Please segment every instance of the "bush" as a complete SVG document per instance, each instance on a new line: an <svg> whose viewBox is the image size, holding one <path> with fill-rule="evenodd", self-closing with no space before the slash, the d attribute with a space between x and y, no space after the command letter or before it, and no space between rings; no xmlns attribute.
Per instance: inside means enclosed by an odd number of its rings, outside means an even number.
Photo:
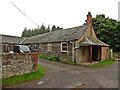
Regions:
<svg viewBox="0 0 120 90"><path fill-rule="evenodd" d="M73 62L75 61L70 60L67 60L66 63L72 65L76 64Z"/></svg>
<svg viewBox="0 0 120 90"><path fill-rule="evenodd" d="M46 59L46 56L44 54L40 54L37 56L41 59Z"/></svg>
<svg viewBox="0 0 120 90"><path fill-rule="evenodd" d="M39 56L37 56L41 59L44 59L52 61L60 61L60 58L58 56L54 55L49 55L39 54Z"/></svg>
<svg viewBox="0 0 120 90"><path fill-rule="evenodd" d="M60 61L60 58L58 56L54 55L51 55L49 56L45 59L52 61Z"/></svg>

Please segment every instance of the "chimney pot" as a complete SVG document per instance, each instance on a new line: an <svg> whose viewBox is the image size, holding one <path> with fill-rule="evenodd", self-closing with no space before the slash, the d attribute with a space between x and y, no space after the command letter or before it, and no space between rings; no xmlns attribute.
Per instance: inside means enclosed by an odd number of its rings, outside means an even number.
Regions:
<svg viewBox="0 0 120 90"><path fill-rule="evenodd" d="M88 12L86 23L88 25L92 24L92 17L91 12Z"/></svg>
<svg viewBox="0 0 120 90"><path fill-rule="evenodd" d="M91 15L91 12L88 12L88 15Z"/></svg>

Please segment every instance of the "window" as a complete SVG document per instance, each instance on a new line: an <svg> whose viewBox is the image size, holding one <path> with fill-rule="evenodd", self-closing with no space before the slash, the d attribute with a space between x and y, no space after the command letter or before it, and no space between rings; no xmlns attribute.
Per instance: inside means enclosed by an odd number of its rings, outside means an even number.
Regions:
<svg viewBox="0 0 120 90"><path fill-rule="evenodd" d="M52 43L48 43L47 51L52 51Z"/></svg>
<svg viewBox="0 0 120 90"><path fill-rule="evenodd" d="M33 50L37 50L37 45L35 43L33 46Z"/></svg>
<svg viewBox="0 0 120 90"><path fill-rule="evenodd" d="M10 48L8 44L4 44L3 49L4 52L9 52L10 50Z"/></svg>
<svg viewBox="0 0 120 90"><path fill-rule="evenodd" d="M68 43L66 42L62 42L61 45L61 52L67 52L68 50Z"/></svg>

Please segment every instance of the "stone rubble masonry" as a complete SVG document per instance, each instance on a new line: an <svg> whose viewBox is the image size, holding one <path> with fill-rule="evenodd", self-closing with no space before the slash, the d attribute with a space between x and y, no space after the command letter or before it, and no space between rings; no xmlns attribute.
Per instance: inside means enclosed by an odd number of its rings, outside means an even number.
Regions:
<svg viewBox="0 0 120 90"><path fill-rule="evenodd" d="M28 54L14 53L10 54L12 53L2 53L2 78L6 78L17 75L22 75L27 73L34 72L36 71L35 67L35 63L34 59L33 59L31 54L30 53Z"/></svg>

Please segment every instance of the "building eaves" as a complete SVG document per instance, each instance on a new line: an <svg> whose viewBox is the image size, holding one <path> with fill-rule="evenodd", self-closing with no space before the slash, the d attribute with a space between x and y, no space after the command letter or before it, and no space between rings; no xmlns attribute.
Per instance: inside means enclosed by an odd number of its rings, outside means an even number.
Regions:
<svg viewBox="0 0 120 90"><path fill-rule="evenodd" d="M21 40L23 40L23 38L15 36L6 35L0 34L1 39L0 42L1 43L8 44L12 43L10 44L16 44L20 43Z"/></svg>
<svg viewBox="0 0 120 90"><path fill-rule="evenodd" d="M85 37L79 44L79 46L89 46L93 45L104 46L109 46L109 45L103 42L96 38L89 37Z"/></svg>

